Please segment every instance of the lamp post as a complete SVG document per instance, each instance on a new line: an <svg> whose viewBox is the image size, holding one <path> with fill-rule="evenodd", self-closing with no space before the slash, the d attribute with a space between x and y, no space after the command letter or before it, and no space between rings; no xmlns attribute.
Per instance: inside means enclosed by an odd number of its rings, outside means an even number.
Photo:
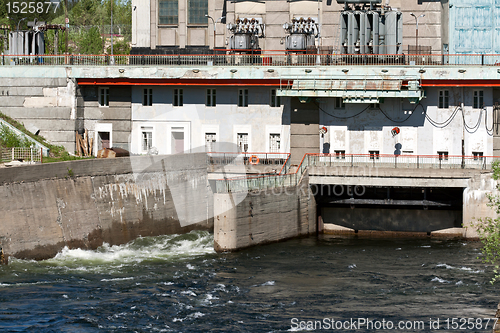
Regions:
<svg viewBox="0 0 500 333"><path fill-rule="evenodd" d="M28 18L26 17L23 18L18 22L17 27L17 31L19 31L21 22L26 19Z"/></svg>
<svg viewBox="0 0 500 333"><path fill-rule="evenodd" d="M417 17L414 13L410 13L410 15L414 17L416 21L416 53L419 54L418 39L418 22L419 18L424 17L425 17L425 14L422 14Z"/></svg>
<svg viewBox="0 0 500 333"><path fill-rule="evenodd" d="M207 14L205 14L205 18L206 17L212 20L213 26L213 50L215 55L216 41L216 23L223 20L226 17L224 16L223 16L216 20L214 20L214 18Z"/></svg>

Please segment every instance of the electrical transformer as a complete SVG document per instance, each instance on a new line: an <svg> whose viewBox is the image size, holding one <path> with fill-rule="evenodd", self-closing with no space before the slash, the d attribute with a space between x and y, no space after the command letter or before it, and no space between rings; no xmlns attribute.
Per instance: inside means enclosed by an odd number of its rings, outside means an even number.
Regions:
<svg viewBox="0 0 500 333"><path fill-rule="evenodd" d="M285 43L286 50L291 51L303 51L315 46L315 39L318 35L318 25L313 18L302 18L304 17L296 18L294 17L291 23L286 23L282 26L289 35L286 36Z"/></svg>
<svg viewBox="0 0 500 333"><path fill-rule="evenodd" d="M231 50L251 51L259 49L259 44L258 39L264 37L265 33L265 27L260 18L238 18L234 24L227 24L227 28L232 34L230 38L229 46Z"/></svg>

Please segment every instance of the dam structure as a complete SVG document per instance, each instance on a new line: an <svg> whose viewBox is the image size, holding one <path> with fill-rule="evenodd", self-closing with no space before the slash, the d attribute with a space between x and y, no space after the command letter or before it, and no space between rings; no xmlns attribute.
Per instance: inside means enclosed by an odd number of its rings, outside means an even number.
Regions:
<svg viewBox="0 0 500 333"><path fill-rule="evenodd" d="M488 205L488 195L497 189L491 177L492 164L500 154L500 60L492 0L476 6L472 1L410 2L354 1L319 2L315 8L305 1L275 1L253 2L200 1L201 9L191 13L185 0L172 7L165 1L133 0L133 47L130 55L85 55L3 54L0 60L0 112L24 124L26 128L71 152L77 151L75 135L85 133L94 141L92 156L104 148L118 147L130 151L131 159L111 161L92 160L63 165L23 167L22 173L0 168L3 225L0 244L7 255L45 259L65 246L95 247L104 242L118 244L139 236L186 231L191 228L214 229L215 249L225 251L319 232L356 234L385 233L411 233L424 236L442 234L472 238L478 237L470 223L496 214ZM46 217L46 226L39 225L41 214ZM177 178L186 183L179 188L175 182ZM478 25L479 12L486 27ZM181 192L172 196L170 186Z"/></svg>

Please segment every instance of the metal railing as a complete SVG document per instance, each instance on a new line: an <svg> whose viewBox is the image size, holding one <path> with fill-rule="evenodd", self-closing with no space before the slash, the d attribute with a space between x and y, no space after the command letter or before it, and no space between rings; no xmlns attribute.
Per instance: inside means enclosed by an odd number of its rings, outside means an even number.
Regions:
<svg viewBox="0 0 500 333"><path fill-rule="evenodd" d="M16 161L36 163L42 163L43 150L40 148L0 148L0 163L7 163L12 161Z"/></svg>
<svg viewBox="0 0 500 333"><path fill-rule="evenodd" d="M210 165L217 165L215 166L224 165L273 165L280 166L279 169L282 167L289 158L290 154L288 153L271 153L249 152L236 153L218 152L207 152L207 163Z"/></svg>
<svg viewBox="0 0 500 333"><path fill-rule="evenodd" d="M217 193L240 192L269 189L279 187L296 186L307 168L311 166L338 167L363 167L396 168L435 169L491 169L491 166L494 161L500 160L500 156L465 156L433 155L391 155L369 154L347 154L343 155L331 154L305 154L296 171L289 173L282 173L275 175L268 175L222 179L217 179L215 188ZM290 161L288 159L284 166Z"/></svg>
<svg viewBox="0 0 500 333"><path fill-rule="evenodd" d="M289 171L290 165L290 161L289 157L278 174L245 177L241 177L226 179L217 179L215 182L215 189L216 193L242 192L268 189L280 187L288 187L297 185L308 165L308 159L306 158L307 154L306 154L295 171L290 173L285 173L285 170Z"/></svg>
<svg viewBox="0 0 500 333"><path fill-rule="evenodd" d="M334 167L338 166L347 167L365 167L388 168L405 168L428 169L491 169L492 162L500 159L500 157L492 156L471 156L433 155L403 155L381 154L308 154L309 165L318 166L329 166Z"/></svg>
<svg viewBox="0 0 500 333"><path fill-rule="evenodd" d="M371 66L375 65L390 66L456 66L465 65L500 66L500 54L404 54L400 55L388 54L383 55L373 54L321 54L291 53L283 51L264 50L257 54L247 53L235 53L225 50L216 50L216 54L202 54L198 55L188 54L164 55L71 55L2 55L0 65L20 65L79 66L111 66L115 65L126 66L277 66L314 66L318 65L331 66Z"/></svg>

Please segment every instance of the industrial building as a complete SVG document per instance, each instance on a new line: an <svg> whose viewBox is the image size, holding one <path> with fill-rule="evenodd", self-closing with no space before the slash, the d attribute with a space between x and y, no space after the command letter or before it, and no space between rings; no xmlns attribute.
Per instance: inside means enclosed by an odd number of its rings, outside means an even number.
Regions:
<svg viewBox="0 0 500 333"><path fill-rule="evenodd" d="M122 147L136 154L172 154L204 147L211 152L217 142L234 142L242 151L291 153L296 164L306 152L329 153L341 156L350 154L456 155L487 156L500 154L500 145L496 145L497 105L500 100L500 79L494 65L500 61L494 52L500 45L495 19L496 3L492 0L477 2L461 0L439 1L283 1L133 0L133 56L117 59L115 64L105 68L82 56L61 57L61 66L70 61L72 65L61 75L67 78L33 96L33 90L17 89L17 95L4 96L3 112L39 129L41 134L72 152L75 148L75 133L87 129L94 139L94 152L103 147ZM21 86L34 84L31 80L19 78L15 84ZM56 119L54 110L61 110ZM48 73L39 68L41 75Z"/></svg>

